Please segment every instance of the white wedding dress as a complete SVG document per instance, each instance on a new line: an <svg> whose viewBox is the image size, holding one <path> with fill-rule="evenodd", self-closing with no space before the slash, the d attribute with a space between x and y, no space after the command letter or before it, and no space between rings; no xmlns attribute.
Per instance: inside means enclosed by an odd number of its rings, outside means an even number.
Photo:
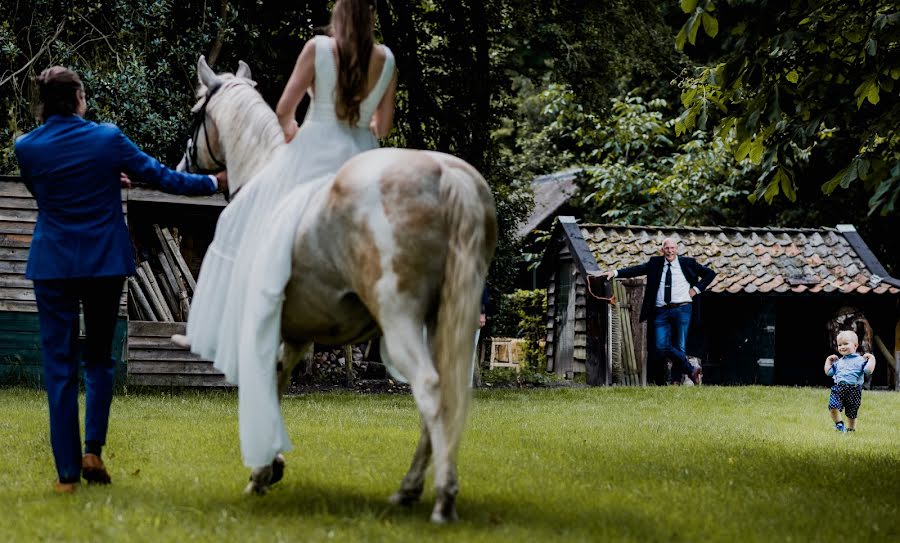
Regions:
<svg viewBox="0 0 900 543"><path fill-rule="evenodd" d="M369 128L370 121L393 76L394 60L391 50L383 46L386 57L379 79L360 105L360 117L354 127L336 117L334 95L338 79L333 38L320 36L315 39L315 74L311 104L296 136L274 156L271 162L242 187L233 200L220 215L213 240L204 257L191 305L186 334L193 352L213 362L229 382L239 386L239 421L242 455L246 466L259 467L269 464L277 453L290 450L290 442L285 430L279 404L275 374L276 356L280 341L280 320L284 288L290 278L292 245L297 226L310 195L330 180L343 163L355 155L377 147L377 140Z"/></svg>

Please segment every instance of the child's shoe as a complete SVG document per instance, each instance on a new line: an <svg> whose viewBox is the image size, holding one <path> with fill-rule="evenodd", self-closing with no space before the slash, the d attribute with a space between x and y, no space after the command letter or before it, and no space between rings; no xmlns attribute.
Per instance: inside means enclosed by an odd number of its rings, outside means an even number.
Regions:
<svg viewBox="0 0 900 543"><path fill-rule="evenodd" d="M843 433L847 431L846 429L843 421L840 421L835 424L835 427L836 431L841 432Z"/></svg>

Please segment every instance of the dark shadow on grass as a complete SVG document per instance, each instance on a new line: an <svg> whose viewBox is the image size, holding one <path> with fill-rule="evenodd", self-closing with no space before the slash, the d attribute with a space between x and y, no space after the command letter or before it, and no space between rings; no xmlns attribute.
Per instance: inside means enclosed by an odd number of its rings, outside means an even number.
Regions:
<svg viewBox="0 0 900 543"><path fill-rule="evenodd" d="M820 455L812 451L800 452L787 450L783 444L763 441L743 443L739 449L724 448L713 440L696 446L696 459L687 473L672 468L679 462L664 458L643 462L640 476L615 476L612 471L596 480L605 487L597 490L597 504L573 503L543 504L539 496L510 495L501 497L467 496L465 482L457 502L461 525L488 532L508 526L528 531L536 537L617 538L646 541L696 540L699 536L714 539L777 537L820 538L828 535L899 538L900 528L883 516L900 507L900 497L894 492L900 483L900 471L896 455L843 448L840 439L851 439L838 434L832 455ZM385 519L396 525L427 526L433 502L433 490L428 486L421 502L409 508L388 505L387 496L290 478L290 473L264 497L234 495L234 499L202 506L210 510L232 506L256 517L289 521L294 518L325 515L352 520ZM680 498L721 495L729 482L718 476L730 456L739 458L751 454L763 468L749 473L737 470L728 476L735 485L731 491L742 497L732 511L723 503L693 503L688 515L673 503ZM816 521L821 506L838 495L845 495L850 488L855 501L867 504L868 511L854 513L855 523L844 523L840 516ZM659 493L644 497L649 501L672 500L671 512L660 518L658 506L641 508L630 488L638 484L658 486ZM777 504L758 498L783 489L796 501L776 512ZM835 469L835 460L842 466L857 466L861 469ZM879 521L880 510L881 532L873 532L871 526ZM773 521L757 527L756 522L762 518ZM703 525L717 528L712 532L704 532ZM731 518L720 525L716 518ZM587 450L582 460L591 460Z"/></svg>
<svg viewBox="0 0 900 543"><path fill-rule="evenodd" d="M502 499L483 499L465 497L464 490L457 503L460 520L455 526L472 528L487 532L509 526L525 531L537 540L549 537L562 537L591 538L602 525L607 532L626 534L630 538L645 541L681 541L677 527L667 527L642 512L625 506L609 505L589 508L563 515L539 508L528 509L514 496ZM377 495L310 483L292 482L288 478L277 485L266 496L253 496L235 495L233 500L211 501L200 507L215 511L224 507L242 510L257 518L289 523L292 519L325 516L364 521L368 519L388 520L395 526L407 526L422 530L454 530L453 526L433 526L429 520L434 501L432 488L427 489L422 501L410 507L389 505L387 495Z"/></svg>

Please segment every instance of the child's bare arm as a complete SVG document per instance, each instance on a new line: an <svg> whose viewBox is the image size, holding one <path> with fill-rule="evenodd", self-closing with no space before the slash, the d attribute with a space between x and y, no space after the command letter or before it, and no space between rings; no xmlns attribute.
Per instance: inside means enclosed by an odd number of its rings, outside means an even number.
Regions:
<svg viewBox="0 0 900 543"><path fill-rule="evenodd" d="M868 374L873 374L876 364L876 358L870 353L865 353L863 356L867 361L864 367L864 372Z"/></svg>
<svg viewBox="0 0 900 543"><path fill-rule="evenodd" d="M839 358L837 356L832 354L826 358L824 367L824 371L826 375L830 375L833 363Z"/></svg>

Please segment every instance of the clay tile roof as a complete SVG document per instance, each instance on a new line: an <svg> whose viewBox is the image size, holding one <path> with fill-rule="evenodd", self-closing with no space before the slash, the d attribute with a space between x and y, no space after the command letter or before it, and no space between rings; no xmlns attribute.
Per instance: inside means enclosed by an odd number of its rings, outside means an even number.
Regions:
<svg viewBox="0 0 900 543"><path fill-rule="evenodd" d="M669 237L678 241L680 254L693 257L716 270L719 274L708 290L720 293L817 293L900 294L895 280L886 281L868 268L840 229L829 228L807 229L770 228L625 226L580 224L583 235L601 269L616 269L643 263L648 257L658 255L662 240Z"/></svg>

